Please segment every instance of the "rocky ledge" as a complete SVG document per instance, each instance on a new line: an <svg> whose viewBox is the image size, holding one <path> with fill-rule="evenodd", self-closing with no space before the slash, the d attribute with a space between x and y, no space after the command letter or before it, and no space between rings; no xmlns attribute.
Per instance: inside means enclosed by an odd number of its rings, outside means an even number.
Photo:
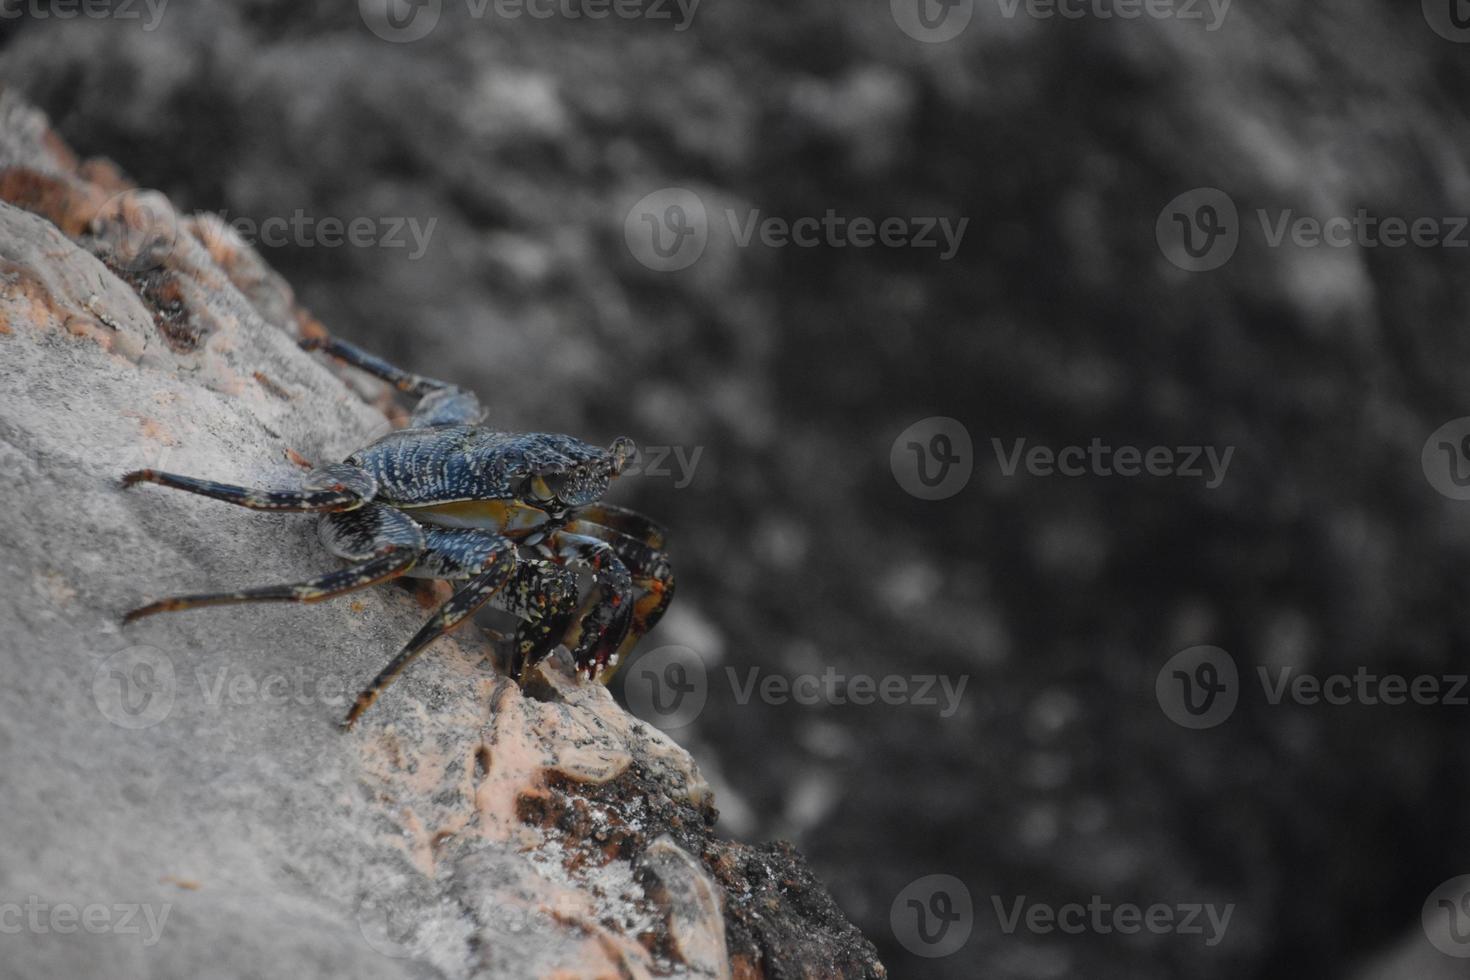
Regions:
<svg viewBox="0 0 1470 980"><path fill-rule="evenodd" d="M383 585L321 606L235 605L118 625L121 611L163 594L301 579L331 566L306 517L259 514L156 488L120 489L118 475L148 466L254 485L293 485L309 462L337 460L388 427L389 393L298 349L296 340L324 329L295 300L289 286L219 219L178 213L163 195L138 189L107 161L78 159L15 94L0 92L0 468L6 483L0 551L9 588L0 593L0 822L7 828L0 895L29 925L5 941L6 958L19 976L694 977L885 977L875 953L788 844L739 844L717 837L715 801L694 760L669 738L626 713L605 689L575 681L554 658L525 692L496 672L490 646L472 626L438 642L347 735L335 727L350 697L421 622L437 595Z"/></svg>

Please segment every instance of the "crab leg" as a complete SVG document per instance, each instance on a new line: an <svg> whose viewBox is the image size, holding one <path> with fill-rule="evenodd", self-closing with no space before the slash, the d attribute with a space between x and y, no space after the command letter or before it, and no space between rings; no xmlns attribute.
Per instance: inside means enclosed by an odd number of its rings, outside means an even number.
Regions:
<svg viewBox="0 0 1470 980"><path fill-rule="evenodd" d="M422 558L422 574L437 578L468 579L467 583L430 618L419 631L358 696L342 725L344 729L350 728L381 692L432 642L458 625L474 613L509 582L517 566L516 544L510 540L485 530L431 529L425 531L426 550Z"/></svg>
<svg viewBox="0 0 1470 980"><path fill-rule="evenodd" d="M586 521L639 541L651 549L663 551L667 543L667 534L663 527L642 514L627 508L605 502L597 502L577 509L572 515L573 520Z"/></svg>
<svg viewBox="0 0 1470 980"><path fill-rule="evenodd" d="M422 399L411 415L411 426L428 427L453 424L474 424L483 420L484 412L474 393L445 382L411 373L351 343L330 337L314 338L300 340L300 346L307 351L320 350L389 383L399 390Z"/></svg>
<svg viewBox="0 0 1470 980"><path fill-rule="evenodd" d="M230 592L197 594L162 599L127 613L123 621L129 623L149 615L224 604L278 601L313 603L401 576L413 566L424 548L424 535L416 524L400 512L381 505L371 505L363 510L326 515L322 531L322 538L335 553L358 562L350 567L298 583L260 587Z"/></svg>
<svg viewBox="0 0 1470 980"><path fill-rule="evenodd" d="M249 488L147 469L128 473L122 479L123 486L130 487L142 482L149 482L223 501L251 509L281 512L331 512L350 511L361 507L377 493L377 482L369 473L357 467L345 464L333 464L315 469L308 476L301 491L278 491Z"/></svg>
<svg viewBox="0 0 1470 980"><path fill-rule="evenodd" d="M630 571L632 585L641 593L634 602L627 634L599 679L605 683L610 679L618 663L623 661L644 635L659 622L673 599L675 584L673 569L666 554L651 542L637 539L603 524L596 524L587 519L589 508L578 511L578 518L565 525L567 531L596 538L609 544ZM644 522L658 533L662 530L631 510L622 512Z"/></svg>
<svg viewBox="0 0 1470 980"><path fill-rule="evenodd" d="M409 372L349 342L331 337L309 337L299 341L299 346L306 351L322 351L387 382L402 392L417 396L423 396L435 391L453 387L448 383Z"/></svg>

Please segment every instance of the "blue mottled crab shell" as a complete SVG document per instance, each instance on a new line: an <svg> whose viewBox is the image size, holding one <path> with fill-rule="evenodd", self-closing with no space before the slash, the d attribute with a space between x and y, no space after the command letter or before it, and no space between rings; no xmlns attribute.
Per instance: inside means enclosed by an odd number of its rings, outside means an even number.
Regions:
<svg viewBox="0 0 1470 980"><path fill-rule="evenodd" d="M527 494L527 478L542 477L561 502L574 507L599 499L609 486L615 461L608 451L569 436L557 434L502 433L469 424L397 430L347 458L347 462L371 473L378 482L378 501L402 507L427 506L467 500L521 499Z"/></svg>

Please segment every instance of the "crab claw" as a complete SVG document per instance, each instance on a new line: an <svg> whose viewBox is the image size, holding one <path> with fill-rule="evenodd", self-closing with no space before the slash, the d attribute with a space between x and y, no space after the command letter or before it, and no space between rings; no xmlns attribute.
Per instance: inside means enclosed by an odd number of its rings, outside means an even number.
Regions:
<svg viewBox="0 0 1470 980"><path fill-rule="evenodd" d="M588 599L579 615L574 618L564 634L562 642L571 651L577 671L593 680L615 665L623 640L631 628L634 604L628 595L618 593L598 595L604 591L599 588Z"/></svg>

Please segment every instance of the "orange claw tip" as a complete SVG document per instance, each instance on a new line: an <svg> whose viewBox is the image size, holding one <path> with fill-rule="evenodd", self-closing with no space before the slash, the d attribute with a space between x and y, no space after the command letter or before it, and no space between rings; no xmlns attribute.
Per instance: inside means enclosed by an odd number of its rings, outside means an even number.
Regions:
<svg viewBox="0 0 1470 980"><path fill-rule="evenodd" d="M144 469L127 473L121 479L122 486L129 487L141 482L145 482L152 481L155 477L155 471L148 469Z"/></svg>
<svg viewBox="0 0 1470 980"><path fill-rule="evenodd" d="M344 733L352 730L356 722L366 710L377 699L376 696L365 699L360 696L349 711L346 717L339 725L339 729Z"/></svg>

